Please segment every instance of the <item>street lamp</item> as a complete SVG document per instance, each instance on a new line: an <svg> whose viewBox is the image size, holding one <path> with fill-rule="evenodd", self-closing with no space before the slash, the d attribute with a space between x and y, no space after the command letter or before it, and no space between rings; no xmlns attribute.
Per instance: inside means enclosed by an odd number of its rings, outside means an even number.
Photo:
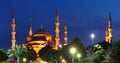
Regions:
<svg viewBox="0 0 120 63"><path fill-rule="evenodd" d="M74 54L76 53L76 49L75 48L71 48L70 51L72 55L72 63L74 63Z"/></svg>
<svg viewBox="0 0 120 63"><path fill-rule="evenodd" d="M78 62L79 63L79 60L81 56L81 54L77 54Z"/></svg>
<svg viewBox="0 0 120 63"><path fill-rule="evenodd" d="M25 63L27 60L27 58L23 58L23 62Z"/></svg>
<svg viewBox="0 0 120 63"><path fill-rule="evenodd" d="M90 36L92 40L92 44L93 46L93 41L95 37L95 34L93 32Z"/></svg>

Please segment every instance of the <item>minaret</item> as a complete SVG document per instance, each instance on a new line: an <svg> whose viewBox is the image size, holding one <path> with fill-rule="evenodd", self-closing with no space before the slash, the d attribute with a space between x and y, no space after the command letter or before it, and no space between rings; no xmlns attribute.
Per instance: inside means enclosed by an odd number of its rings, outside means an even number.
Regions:
<svg viewBox="0 0 120 63"><path fill-rule="evenodd" d="M55 38L56 46L55 48L57 51L60 44L60 42L59 31L60 33L59 26L59 20L58 11L58 7L56 10L56 20L55 24L56 28L55 31L56 35Z"/></svg>
<svg viewBox="0 0 120 63"><path fill-rule="evenodd" d="M67 38L68 40L67 35L67 28L66 21L65 19L64 28L64 46L68 45Z"/></svg>
<svg viewBox="0 0 120 63"><path fill-rule="evenodd" d="M29 36L28 34L27 40L28 42L31 41L32 33L32 23L30 23Z"/></svg>
<svg viewBox="0 0 120 63"><path fill-rule="evenodd" d="M112 42L112 27L111 23L112 25L111 18L111 13L109 13L108 24L107 25L106 32L105 41L109 43L110 45Z"/></svg>
<svg viewBox="0 0 120 63"><path fill-rule="evenodd" d="M12 51L14 51L14 48L16 44L16 37L15 39L16 34L15 27L16 27L14 14L14 10L12 10L12 25L11 23L12 31L11 33L12 37L12 41L11 39L12 45Z"/></svg>

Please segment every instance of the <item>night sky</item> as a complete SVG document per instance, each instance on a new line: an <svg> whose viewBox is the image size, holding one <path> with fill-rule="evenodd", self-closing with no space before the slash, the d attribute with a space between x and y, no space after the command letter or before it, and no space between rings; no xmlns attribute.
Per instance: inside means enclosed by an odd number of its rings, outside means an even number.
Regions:
<svg viewBox="0 0 120 63"><path fill-rule="evenodd" d="M33 30L33 32L35 32L40 29L42 23L44 30L45 30L49 32L54 38L55 36L55 23L56 7L58 7L60 19L59 18L60 26L60 38L62 43L63 41L63 33L64 19L66 19L67 26L68 32L68 41L70 42L71 39L76 36L79 36L85 46L86 47L92 44L89 42L91 42L90 35L91 33L95 33L96 37L95 36L94 43L95 43L99 41L103 41L105 38L105 31L107 24L109 12L111 12L112 19L113 37L113 41L120 39L119 36L120 38L120 7L119 0L0 0L0 48L4 48L6 49L11 47L11 25L12 9L14 9L15 16L16 22L16 33L17 44L25 43L29 30L30 20L32 20Z"/></svg>

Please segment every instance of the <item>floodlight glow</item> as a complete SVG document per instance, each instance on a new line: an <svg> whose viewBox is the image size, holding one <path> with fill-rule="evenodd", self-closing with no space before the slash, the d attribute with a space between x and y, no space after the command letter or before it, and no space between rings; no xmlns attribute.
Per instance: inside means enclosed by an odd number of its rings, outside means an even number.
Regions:
<svg viewBox="0 0 120 63"><path fill-rule="evenodd" d="M73 55L76 51L76 49L75 48L71 48L70 51Z"/></svg>
<svg viewBox="0 0 120 63"><path fill-rule="evenodd" d="M77 57L80 58L81 56L81 54L77 54Z"/></svg>

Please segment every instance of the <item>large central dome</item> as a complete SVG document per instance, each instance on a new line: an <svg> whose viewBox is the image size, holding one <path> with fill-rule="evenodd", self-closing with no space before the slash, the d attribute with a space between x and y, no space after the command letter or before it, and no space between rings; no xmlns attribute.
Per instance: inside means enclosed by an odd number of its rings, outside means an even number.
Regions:
<svg viewBox="0 0 120 63"><path fill-rule="evenodd" d="M53 40L52 36L46 31L42 28L36 32L30 37L32 39L26 43L27 48L33 48L36 52L38 57L39 57L38 52L47 45L49 45L50 43L50 46ZM52 45L53 45L53 44L52 43Z"/></svg>
<svg viewBox="0 0 120 63"><path fill-rule="evenodd" d="M40 30L39 30L35 33L33 34L41 34L50 35L48 32L41 28Z"/></svg>
<svg viewBox="0 0 120 63"><path fill-rule="evenodd" d="M52 37L48 32L41 28L41 29L34 33L32 37L32 41L49 41L49 43L52 39Z"/></svg>
<svg viewBox="0 0 120 63"><path fill-rule="evenodd" d="M41 28L41 29L34 33L35 34L41 34L50 35L48 32Z"/></svg>

